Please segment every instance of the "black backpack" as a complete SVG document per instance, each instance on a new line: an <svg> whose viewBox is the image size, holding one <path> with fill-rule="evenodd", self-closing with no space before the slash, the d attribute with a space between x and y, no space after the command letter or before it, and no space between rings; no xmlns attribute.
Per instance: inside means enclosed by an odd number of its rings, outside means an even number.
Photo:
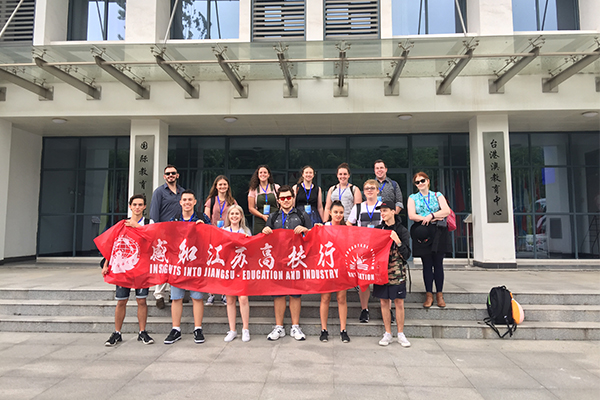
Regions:
<svg viewBox="0 0 600 400"><path fill-rule="evenodd" d="M508 334L512 337L517 327L512 315L512 293L504 286L499 286L491 289L487 298L487 308L489 317L485 318L484 322L496 332L500 338L504 338ZM500 334L499 330L495 326L496 324L501 325L506 325L508 329L504 334Z"/></svg>

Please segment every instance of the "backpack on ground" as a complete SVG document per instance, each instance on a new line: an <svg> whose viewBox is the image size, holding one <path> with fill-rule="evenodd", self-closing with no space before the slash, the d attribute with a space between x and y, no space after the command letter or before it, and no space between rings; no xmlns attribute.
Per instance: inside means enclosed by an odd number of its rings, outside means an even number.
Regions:
<svg viewBox="0 0 600 400"><path fill-rule="evenodd" d="M504 338L508 333L511 337L516 330L517 326L513 317L512 302L512 293L504 286L499 286L491 289L487 298L487 308L489 317L485 318L484 322L497 333L500 338ZM505 333L501 334L496 326L497 325L506 325L507 329Z"/></svg>

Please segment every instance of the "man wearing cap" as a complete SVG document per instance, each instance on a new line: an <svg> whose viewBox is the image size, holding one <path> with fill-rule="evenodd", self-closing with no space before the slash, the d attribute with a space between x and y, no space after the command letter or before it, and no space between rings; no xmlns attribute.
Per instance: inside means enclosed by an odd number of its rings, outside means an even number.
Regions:
<svg viewBox="0 0 600 400"><path fill-rule="evenodd" d="M409 347L410 343L407 339L403 332L404 324L404 300L406 297L406 285L407 261L411 254L409 243L410 238L408 230L401 224L400 220L395 213L395 203L389 202L383 202L380 207L380 211L383 222L375 228L377 228L391 231L390 236L394 242L391 246L388 263L388 283L384 285L373 285L373 296L380 299L381 312L385 328L385 332L379 344L386 347L393 339L391 331L391 303L393 300L396 310L397 332L397 339L402 347Z"/></svg>

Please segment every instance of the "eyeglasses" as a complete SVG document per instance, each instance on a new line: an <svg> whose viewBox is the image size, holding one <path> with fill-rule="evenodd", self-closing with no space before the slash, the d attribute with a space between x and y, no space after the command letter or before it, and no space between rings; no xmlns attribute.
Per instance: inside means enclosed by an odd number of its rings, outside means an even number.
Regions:
<svg viewBox="0 0 600 400"><path fill-rule="evenodd" d="M417 180L415 181L415 185L422 184L426 182L428 180L424 179L420 179L422 180Z"/></svg>
<svg viewBox="0 0 600 400"><path fill-rule="evenodd" d="M165 176L169 176L173 175L174 176L178 174L178 172L165 172L164 174Z"/></svg>
<svg viewBox="0 0 600 400"><path fill-rule="evenodd" d="M377 190L377 187L370 186L368 187L364 187L364 190L367 191L373 190Z"/></svg>
<svg viewBox="0 0 600 400"><path fill-rule="evenodd" d="M292 200L293 198L293 196L286 196L282 197L279 197L279 200L284 201L288 200Z"/></svg>

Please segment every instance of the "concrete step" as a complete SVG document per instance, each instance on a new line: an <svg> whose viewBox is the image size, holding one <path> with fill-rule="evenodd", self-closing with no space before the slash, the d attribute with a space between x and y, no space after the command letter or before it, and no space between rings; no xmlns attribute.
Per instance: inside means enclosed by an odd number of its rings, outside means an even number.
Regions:
<svg viewBox="0 0 600 400"><path fill-rule="evenodd" d="M116 301L80 300L13 300L1 299L0 304L0 315L45 316L88 316L109 317L114 316ZM587 321L591 322L600 321L600 306L592 305L585 306L579 305L524 305L526 321L549 321L566 322ZM483 320L487 315L486 306L481 304L455 304L449 303L444 310L434 306L429 309L424 309L420 303L405 303L406 320L452 320L475 321ZM273 316L273 303L271 299L262 301L251 300L250 314L251 318L262 317L268 318ZM319 318L320 301L302 301L302 318ZM212 306L204 306L204 313L205 317L226 318L226 306L219 303ZM152 301L149 300L148 317L170 317L170 308L168 304L163 310L157 309ZM348 302L348 319L358 319L361 310L359 302ZM371 299L370 304L370 318L375 319L381 319L380 307L377 299ZM338 318L337 303L332 300L329 311L329 318ZM127 308L127 315L135 315L137 306L134 299L129 301ZM192 304L184 304L183 315L187 317L192 317Z"/></svg>
<svg viewBox="0 0 600 400"><path fill-rule="evenodd" d="M107 285L106 288L81 289L58 289L38 288L34 289L26 288L21 289L9 288L0 288L0 299L43 300L114 300L114 287ZM526 292L513 292L514 298L522 305L600 305L600 293L559 293L537 292L534 290ZM458 304L485 304L489 292L465 292L449 291L444 293L444 297L447 303ZM425 293L414 291L407 294L406 303L422 303L425 299ZM347 291L347 298L349 302L359 302L358 293L353 288ZM320 301L320 294L303 295L303 301ZM271 296L252 296L251 301L273 300ZM218 296L216 303L220 303L220 296ZM152 294L150 294L149 301L153 300ZM131 299L135 298L132 292ZM332 300L335 303L335 295Z"/></svg>
<svg viewBox="0 0 600 400"><path fill-rule="evenodd" d="M0 331L25 332L47 332L106 333L107 337L114 329L114 319L109 317L69 316L0 316ZM408 320L405 325L404 331L409 338L413 337L430 338L493 339L498 337L491 329L481 322L446 320ZM530 321L520 325L512 338L532 340L600 340L600 322L542 322ZM352 321L347 322L347 330L350 336L366 336L377 337L382 335L384 329L381 320L373 320L365 324ZM171 320L167 317L153 317L148 320L147 329L157 342L161 342L171 329ZM265 336L272 330L273 318L251 318L250 330L254 340L265 340ZM206 317L203 322L204 333L224 336L228 329L227 324L223 318ZM301 325L309 340L316 340L321 328L320 321L315 318L302 318ZM183 317L182 322L182 330L184 334L184 340L192 340L193 322L192 317ZM138 329L136 317L127 317L122 331L127 334L135 334ZM331 319L328 327L332 340L336 338L339 327L336 320ZM289 334L290 321L286 318L286 330ZM241 322L238 318L238 332L241 328ZM395 331L397 327L393 326L391 330Z"/></svg>

